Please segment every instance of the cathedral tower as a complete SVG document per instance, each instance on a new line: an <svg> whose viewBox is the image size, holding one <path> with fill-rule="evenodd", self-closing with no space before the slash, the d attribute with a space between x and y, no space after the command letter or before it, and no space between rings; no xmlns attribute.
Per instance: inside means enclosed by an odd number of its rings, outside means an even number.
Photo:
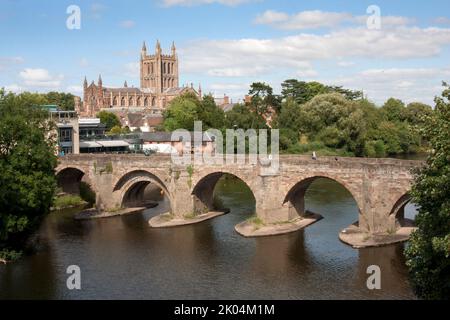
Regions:
<svg viewBox="0 0 450 320"><path fill-rule="evenodd" d="M171 54L167 55L163 54L161 48L159 41L156 41L155 54L151 55L148 55L146 46L144 42L141 52L140 67L140 83L141 89L149 89L155 93L161 93L170 88L178 88L179 84L178 65L178 60L174 43L172 43Z"/></svg>

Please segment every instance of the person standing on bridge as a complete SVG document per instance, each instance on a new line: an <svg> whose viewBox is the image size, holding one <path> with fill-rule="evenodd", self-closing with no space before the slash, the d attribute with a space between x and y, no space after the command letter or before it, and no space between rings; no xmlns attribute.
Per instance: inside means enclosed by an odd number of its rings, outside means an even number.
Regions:
<svg viewBox="0 0 450 320"><path fill-rule="evenodd" d="M315 151L313 151L312 155L312 159L315 160L317 160L317 157Z"/></svg>

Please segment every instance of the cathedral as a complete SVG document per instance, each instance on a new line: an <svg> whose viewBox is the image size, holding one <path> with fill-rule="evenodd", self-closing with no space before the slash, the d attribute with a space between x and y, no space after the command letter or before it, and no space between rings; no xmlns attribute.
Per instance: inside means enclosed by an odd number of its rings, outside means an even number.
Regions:
<svg viewBox="0 0 450 320"><path fill-rule="evenodd" d="M126 80L122 88L116 88L104 87L100 75L96 85L93 80L89 85L85 77L83 87L83 99L82 103L78 103L76 107L78 114L82 117L94 117L98 112L103 110L116 113L124 124L127 125L126 115L129 113L138 113L146 117L150 115L153 117L162 117L162 113L172 99L184 93L191 92L201 97L201 88L197 92L192 85L179 87L178 59L174 42L172 45L170 54L163 54L161 48L159 41L157 41L154 54L147 54L147 50L145 42L143 44L140 59L140 88L128 87Z"/></svg>

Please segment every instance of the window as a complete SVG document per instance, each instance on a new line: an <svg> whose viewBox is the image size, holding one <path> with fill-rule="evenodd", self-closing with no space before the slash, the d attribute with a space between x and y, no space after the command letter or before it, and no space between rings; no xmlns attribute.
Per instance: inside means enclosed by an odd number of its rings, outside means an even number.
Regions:
<svg viewBox="0 0 450 320"><path fill-rule="evenodd" d="M60 128L59 131L59 141L62 142L72 142L72 128Z"/></svg>

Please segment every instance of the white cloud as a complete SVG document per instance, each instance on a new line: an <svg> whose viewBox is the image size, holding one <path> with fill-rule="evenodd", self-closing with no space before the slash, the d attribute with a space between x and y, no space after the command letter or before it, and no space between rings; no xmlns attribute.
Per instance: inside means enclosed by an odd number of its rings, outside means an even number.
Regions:
<svg viewBox="0 0 450 320"><path fill-rule="evenodd" d="M346 13L328 12L317 10L299 12L293 15L289 15L286 13L269 10L257 16L254 22L258 24L267 24L282 29L294 30L309 29L315 29L323 27L331 27L336 26L345 21L349 21L353 18L351 14Z"/></svg>
<svg viewBox="0 0 450 320"><path fill-rule="evenodd" d="M47 69L38 68L34 69L30 68L27 68L20 72L20 77L24 80L24 84L27 86L41 88L55 88L60 86L64 75L51 76Z"/></svg>
<svg viewBox="0 0 450 320"><path fill-rule="evenodd" d="M256 0L162 0L162 2L163 6L167 7L176 6L191 6L200 5L211 4L215 3L230 6L236 6L245 3L253 2Z"/></svg>
<svg viewBox="0 0 450 320"><path fill-rule="evenodd" d="M5 91L8 92L18 93L23 91L23 88L17 84L10 84L12 85L8 85L4 87Z"/></svg>
<svg viewBox="0 0 450 320"><path fill-rule="evenodd" d="M127 29L132 28L136 25L135 21L131 20L124 20L119 23L119 24L122 28L126 28Z"/></svg>
<svg viewBox="0 0 450 320"><path fill-rule="evenodd" d="M263 13L258 15L255 19L254 22L257 24L272 24L286 21L289 19L289 15L287 13L275 11L273 10L268 10Z"/></svg>
<svg viewBox="0 0 450 320"><path fill-rule="evenodd" d="M183 57L181 66L182 72L203 73L210 76L227 77L251 77L279 72L284 74L288 72L299 73L305 72L312 74L312 62L324 60L342 60L349 61L353 58L368 59L407 59L431 57L438 55L443 47L450 44L450 29L434 28L402 27L386 30L369 30L362 27L345 29L325 34L301 34L279 38L267 39L206 40L195 41L180 51Z"/></svg>
<svg viewBox="0 0 450 320"><path fill-rule="evenodd" d="M446 25L450 25L450 18L448 17L439 17L435 19L434 18L433 22L439 24Z"/></svg>
<svg viewBox="0 0 450 320"><path fill-rule="evenodd" d="M390 97L400 98L407 103L415 101L420 101L433 105L433 100L434 96L439 95L442 90L440 86L442 80L450 77L450 67L446 68L397 68L375 69L367 69L352 75L326 81L336 85L341 85L350 88L360 90L364 90L364 93L368 95L369 99L373 99L376 103L381 104Z"/></svg>
<svg viewBox="0 0 450 320"><path fill-rule="evenodd" d="M79 94L83 93L83 87L79 85L71 85L66 88L66 91L70 92L74 94Z"/></svg>
<svg viewBox="0 0 450 320"><path fill-rule="evenodd" d="M271 10L268 10L263 13L256 16L253 23L268 25L279 29L292 30L299 30L337 27L345 23L356 25L365 25L369 16L355 16L349 13L341 12L329 12L317 10L307 11L303 11L290 15L288 13ZM407 17L397 16L381 16L381 28L389 28L408 25L412 24L415 20Z"/></svg>

